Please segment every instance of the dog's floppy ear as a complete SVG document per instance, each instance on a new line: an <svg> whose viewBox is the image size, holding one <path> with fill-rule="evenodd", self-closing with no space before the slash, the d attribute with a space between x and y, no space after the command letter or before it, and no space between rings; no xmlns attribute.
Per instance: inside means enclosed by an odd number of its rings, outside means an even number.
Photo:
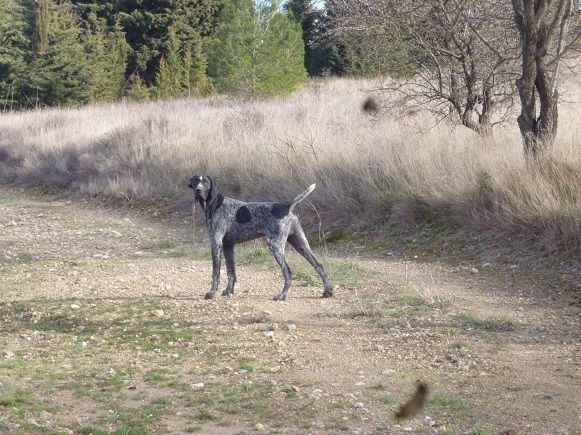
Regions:
<svg viewBox="0 0 581 435"><path fill-rule="evenodd" d="M210 183L210 186L206 200L209 203L212 199L217 197L219 193L219 188L217 183L208 176L207 177Z"/></svg>
<svg viewBox="0 0 581 435"><path fill-rule="evenodd" d="M194 189L193 181L195 177L191 177L188 183L188 187L192 189Z"/></svg>
<svg viewBox="0 0 581 435"><path fill-rule="evenodd" d="M224 196L219 192L218 184L209 177L207 178L210 182L210 188L206 199L206 203L209 208L209 217L213 216L214 212L220 208L224 200Z"/></svg>

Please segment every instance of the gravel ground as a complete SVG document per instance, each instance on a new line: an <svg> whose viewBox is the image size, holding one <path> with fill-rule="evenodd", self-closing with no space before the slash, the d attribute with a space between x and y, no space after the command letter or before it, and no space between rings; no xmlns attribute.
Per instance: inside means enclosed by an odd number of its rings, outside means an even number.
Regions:
<svg viewBox="0 0 581 435"><path fill-rule="evenodd" d="M465 264L408 261L394 256L376 259L320 254L338 285L335 298L321 299L322 288L299 257L291 254L294 269L300 271L286 303L271 301L282 285L282 277L260 243L238 250L238 281L235 297L203 301L210 282L211 264L202 227L185 220L145 210L118 209L89 201L71 201L0 187L0 432L132 433L377 433L581 433L581 382L579 289L557 273L496 262ZM429 385L427 405L412 419L396 422L393 414L412 393L416 379Z"/></svg>

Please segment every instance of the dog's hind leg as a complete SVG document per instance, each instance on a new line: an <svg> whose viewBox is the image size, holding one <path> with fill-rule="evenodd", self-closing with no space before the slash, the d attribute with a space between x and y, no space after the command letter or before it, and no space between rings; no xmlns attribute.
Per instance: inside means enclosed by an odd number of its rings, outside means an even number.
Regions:
<svg viewBox="0 0 581 435"><path fill-rule="evenodd" d="M234 244L224 244L223 247L224 256L226 264L228 280L228 283L222 294L224 296L234 295L234 286L237 280L236 275L234 257Z"/></svg>
<svg viewBox="0 0 581 435"><path fill-rule="evenodd" d="M284 283L283 290L273 298L278 301L284 301L286 298L292 282L292 272L290 266L287 261L285 257L284 248L284 241L277 239L267 239L267 243L275 259L281 268L282 273L284 278Z"/></svg>
<svg viewBox="0 0 581 435"><path fill-rule="evenodd" d="M298 221L293 228L294 232L288 237L288 241L291 246L310 263L321 278L324 286L324 292L322 296L326 298L333 296L333 287L323 266L318 260L310 248L308 241Z"/></svg>

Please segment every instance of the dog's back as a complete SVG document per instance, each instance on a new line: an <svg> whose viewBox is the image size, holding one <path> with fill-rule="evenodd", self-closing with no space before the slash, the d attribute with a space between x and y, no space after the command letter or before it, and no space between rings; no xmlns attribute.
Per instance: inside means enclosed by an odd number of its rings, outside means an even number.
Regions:
<svg viewBox="0 0 581 435"><path fill-rule="evenodd" d="M230 198L225 198L220 208L216 211L211 220L212 230L217 230L224 235L224 242L238 243L277 233L285 227L292 225L296 218L290 209L291 204L266 202L245 202Z"/></svg>

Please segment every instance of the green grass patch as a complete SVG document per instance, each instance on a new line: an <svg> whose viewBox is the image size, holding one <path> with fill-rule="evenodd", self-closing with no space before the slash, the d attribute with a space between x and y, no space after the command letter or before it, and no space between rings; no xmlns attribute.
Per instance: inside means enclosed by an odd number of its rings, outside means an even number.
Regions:
<svg viewBox="0 0 581 435"><path fill-rule="evenodd" d="M208 414L207 419L215 420L216 415L247 415L249 411L261 417L261 421L265 421L271 418L275 413L274 405L267 398L272 394L273 386L269 384L262 385L257 382L250 384L234 385L230 385L219 383L206 384L202 390L193 392L186 400L188 405L198 411L198 413L203 412ZM201 421L205 418L195 417Z"/></svg>
<svg viewBox="0 0 581 435"><path fill-rule="evenodd" d="M0 392L0 407L15 408L28 403L32 394L28 391L18 388L7 387L7 388Z"/></svg>
<svg viewBox="0 0 581 435"><path fill-rule="evenodd" d="M512 331L515 329L514 324L506 319L496 318L480 318L465 312L459 314L456 316L457 320L461 322L462 328L468 330L475 330L492 333Z"/></svg>
<svg viewBox="0 0 581 435"><path fill-rule="evenodd" d="M78 430L78 434L83 435L107 435L108 433L109 432L94 427L92 426L84 426L79 429Z"/></svg>
<svg viewBox="0 0 581 435"><path fill-rule="evenodd" d="M387 394L382 394L378 399L380 403L385 404L391 404L395 403L395 400L391 395Z"/></svg>
<svg viewBox="0 0 581 435"><path fill-rule="evenodd" d="M465 432L471 435L493 435L498 432L494 430L485 427L479 426L477 426L468 432Z"/></svg>
<svg viewBox="0 0 581 435"><path fill-rule="evenodd" d="M328 258L322 258L320 260L333 283L339 285L341 288L352 289L360 287L363 283L376 278L378 274L358 264L354 261ZM291 260L294 278L308 286L322 286L322 281L312 266L306 260L296 255L292 255Z"/></svg>
<svg viewBox="0 0 581 435"><path fill-rule="evenodd" d="M237 263L244 264L251 264L260 265L269 264L276 265L275 261L269 249L263 246L255 244L243 244L235 246L235 258Z"/></svg>
<svg viewBox="0 0 581 435"><path fill-rule="evenodd" d="M166 368L156 368L150 370L144 375L144 379L146 382L165 383L174 380L176 375L172 373Z"/></svg>
<svg viewBox="0 0 581 435"><path fill-rule="evenodd" d="M461 398L441 392L436 392L431 395L428 401L428 407L440 411L446 411L451 414L453 413L458 414L462 414L469 410L472 407L470 403Z"/></svg>
<svg viewBox="0 0 581 435"><path fill-rule="evenodd" d="M170 240L161 240L156 244L156 248L159 249L167 250L175 248L176 246L174 242Z"/></svg>
<svg viewBox="0 0 581 435"><path fill-rule="evenodd" d="M255 358L251 357L241 357L240 360L240 369L245 370L248 372L251 372L255 370Z"/></svg>

